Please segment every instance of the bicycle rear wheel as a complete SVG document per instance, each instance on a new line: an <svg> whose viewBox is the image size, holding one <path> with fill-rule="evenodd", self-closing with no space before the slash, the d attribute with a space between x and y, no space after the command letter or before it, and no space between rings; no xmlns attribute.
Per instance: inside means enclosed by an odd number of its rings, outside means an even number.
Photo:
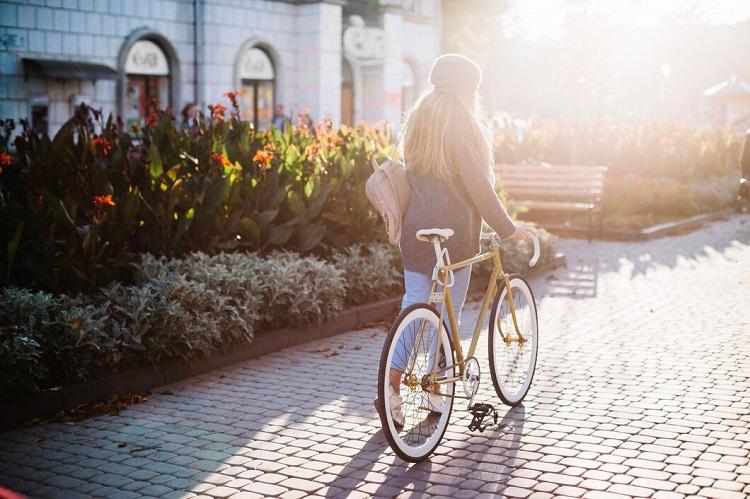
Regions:
<svg viewBox="0 0 750 499"><path fill-rule="evenodd" d="M435 389L427 383L428 376L432 373L435 357L439 358L437 375L441 377L453 376L455 371L452 342L445 327L439 328L439 316L435 308L427 304L414 304L402 311L392 326L385 343L381 357L378 380L378 398L380 402L380 417L384 433L391 447L398 456L407 461L418 462L429 456L440 443L448 424L452 408L455 383L440 384L440 395L435 394ZM398 394L392 387L393 369L401 373L398 379Z"/></svg>
<svg viewBox="0 0 750 499"><path fill-rule="evenodd" d="M517 323L525 342L520 344L513 322L507 287L501 280L491 309L488 346L491 377L497 394L506 405L515 406L521 403L530 388L536 367L538 346L538 331L537 310L532 291L526 281L519 275L513 274L508 278L515 306Z"/></svg>

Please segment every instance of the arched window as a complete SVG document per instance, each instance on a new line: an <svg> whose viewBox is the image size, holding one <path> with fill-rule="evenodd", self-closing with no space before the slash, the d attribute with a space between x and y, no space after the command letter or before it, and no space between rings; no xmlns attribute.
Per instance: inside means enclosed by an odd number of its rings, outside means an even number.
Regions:
<svg viewBox="0 0 750 499"><path fill-rule="evenodd" d="M412 66L408 62L404 61L402 63L402 112L407 112L414 104L417 98L416 81L415 75Z"/></svg>
<svg viewBox="0 0 750 499"><path fill-rule="evenodd" d="M163 50L154 41L147 39L140 39L131 46L127 54L124 67L126 79L124 113L128 128L132 125L142 125L144 119L153 109L165 109L171 105L171 75L169 62Z"/></svg>
<svg viewBox="0 0 750 499"><path fill-rule="evenodd" d="M240 111L242 119L252 122L255 128L261 130L269 128L272 122L275 100L275 71L272 61L265 51L257 47L250 47L242 56L239 61L240 97Z"/></svg>

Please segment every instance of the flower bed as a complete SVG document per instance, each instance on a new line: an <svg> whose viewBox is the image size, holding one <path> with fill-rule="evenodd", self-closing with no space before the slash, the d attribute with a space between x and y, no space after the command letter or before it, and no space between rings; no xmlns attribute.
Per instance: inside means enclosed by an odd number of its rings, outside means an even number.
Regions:
<svg viewBox="0 0 750 499"><path fill-rule="evenodd" d="M303 126L258 132L236 116L227 118L223 107L214 106L212 119L193 130L180 130L168 113L155 114L144 129L129 133L85 106L52 139L34 134L26 124L14 142L16 155L0 174L0 259L9 264L0 284L12 284L58 292L92 291L113 281L133 282L132 264L144 253L177 257L197 251L212 254L222 251L257 251L264 253L282 249L325 256L354 244L383 240L383 226L364 194L364 183L370 172L370 159L376 151L389 151L389 136L381 129L370 126L334 130L330 122L322 122L313 129ZM8 151L13 124L4 121L6 133L0 143L0 151Z"/></svg>
<svg viewBox="0 0 750 499"><path fill-rule="evenodd" d="M736 194L741 138L723 128L703 128L690 124L653 121L641 123L580 123L576 134L576 125L568 122L555 123L545 122L501 127L495 137L495 154L497 163L545 162L555 164L607 165L610 169L606 178L603 208L604 224L606 228L615 229L639 228L670 220L678 219L730 206Z"/></svg>

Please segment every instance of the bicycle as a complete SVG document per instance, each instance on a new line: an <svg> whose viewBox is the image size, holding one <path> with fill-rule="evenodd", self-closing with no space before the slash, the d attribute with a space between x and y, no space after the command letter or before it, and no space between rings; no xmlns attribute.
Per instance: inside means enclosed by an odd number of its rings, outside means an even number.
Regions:
<svg viewBox="0 0 750 499"><path fill-rule="evenodd" d="M525 279L517 274L508 274L502 270L498 236L493 233L482 233L482 240L490 239L490 250L452 265L446 248L441 246L454 232L450 229L426 229L417 232L417 238L433 244L437 261L432 276L433 284L428 302L412 304L401 312L389 331L381 356L378 379L379 412L384 433L391 447L398 456L407 461L418 462L428 457L438 446L447 428L455 399L466 399L473 418L470 429L485 430L484 418L497 416L493 406L486 404L472 404L480 381L480 365L474 356L488 307L490 311L488 348L491 377L498 397L507 405L516 406L521 403L530 388L536 365L538 345L537 311L532 291ZM450 289L453 284L453 271L491 258L493 266L467 356L463 355ZM534 237L534 254L529 265L534 266L540 257L539 240ZM464 395L456 393L456 385L460 381Z"/></svg>

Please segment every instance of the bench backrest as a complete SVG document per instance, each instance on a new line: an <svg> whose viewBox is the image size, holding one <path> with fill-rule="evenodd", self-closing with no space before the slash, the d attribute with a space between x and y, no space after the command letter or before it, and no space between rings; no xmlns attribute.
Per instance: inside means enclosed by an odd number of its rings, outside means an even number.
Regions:
<svg viewBox="0 0 750 499"><path fill-rule="evenodd" d="M604 166L577 166L501 164L495 166L495 171L503 191L512 199L519 200L531 200L556 199L570 201L583 201L595 203L601 202L605 175L609 167Z"/></svg>

